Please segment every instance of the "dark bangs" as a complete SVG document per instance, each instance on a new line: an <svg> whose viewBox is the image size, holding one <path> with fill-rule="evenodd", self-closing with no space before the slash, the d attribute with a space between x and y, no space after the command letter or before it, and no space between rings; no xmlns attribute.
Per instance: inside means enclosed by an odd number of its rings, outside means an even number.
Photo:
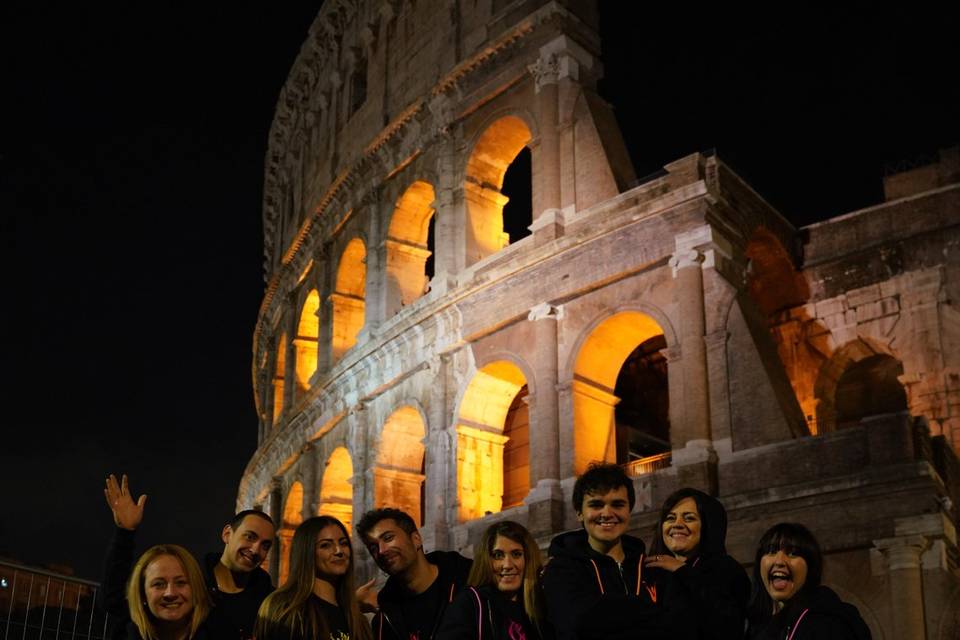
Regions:
<svg viewBox="0 0 960 640"><path fill-rule="evenodd" d="M803 525L796 523L780 523L769 529L760 540L757 551L756 564L758 565L762 556L768 554L775 554L782 549L786 554L797 555L803 558L807 565L807 576L804 590L815 588L820 585L822 576L822 554L818 543L812 533Z"/></svg>

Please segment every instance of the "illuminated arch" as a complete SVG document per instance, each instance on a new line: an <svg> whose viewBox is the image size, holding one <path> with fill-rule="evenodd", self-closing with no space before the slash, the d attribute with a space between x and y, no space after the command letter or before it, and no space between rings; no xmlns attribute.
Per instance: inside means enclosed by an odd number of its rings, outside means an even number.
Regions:
<svg viewBox="0 0 960 640"><path fill-rule="evenodd" d="M514 115L509 115L496 120L486 128L475 144L466 166L465 195L467 214L466 237L466 253L467 265L472 264L498 251L509 244L509 237L503 230L503 208L508 200L501 192L504 176L509 166L532 139L530 129L522 119Z"/></svg>
<svg viewBox="0 0 960 640"><path fill-rule="evenodd" d="M364 325L365 313L366 247L360 238L352 238L341 255L337 271L334 292L330 295L333 309L332 328L332 360L337 361L355 344L357 335Z"/></svg>
<svg viewBox="0 0 960 640"><path fill-rule="evenodd" d="M302 308L294 341L296 362L295 363L295 374L298 392L308 390L310 379L316 371L318 354L319 321L317 314L319 307L319 293L315 290L311 290L307 296Z"/></svg>
<svg viewBox="0 0 960 640"><path fill-rule="evenodd" d="M337 447L327 460L320 487L320 501L317 514L337 517L350 532L352 524L353 489L351 483L353 472L352 460L348 451L345 447Z"/></svg>
<svg viewBox="0 0 960 640"><path fill-rule="evenodd" d="M809 288L803 276L795 267L789 255L777 237L767 229L758 228L753 234L745 249L745 255L752 261L747 286L750 295L767 318L780 310L804 304L809 298Z"/></svg>
<svg viewBox="0 0 960 640"><path fill-rule="evenodd" d="M290 547L295 530L303 521L303 485L299 482L294 482L289 490L284 507L281 525L278 533L281 549L279 584L285 583L289 572Z"/></svg>
<svg viewBox="0 0 960 640"><path fill-rule="evenodd" d="M387 285L386 315L389 317L424 294L427 286L426 262L431 253L428 249L428 234L430 221L434 213L432 206L435 196L434 188L426 182L416 181L408 187L397 202L391 218L386 241Z"/></svg>
<svg viewBox="0 0 960 640"><path fill-rule="evenodd" d="M817 421L815 433L828 433L858 423L861 418L873 415L908 410L908 400L906 392L898 377L903 374L902 362L882 345L863 336L848 343L836 351L821 367L814 389Z"/></svg>
<svg viewBox="0 0 960 640"><path fill-rule="evenodd" d="M421 527L423 510L422 499L425 425L420 412L412 406L406 405L394 411L386 420L380 437L374 474L374 507L395 507L407 512Z"/></svg>
<svg viewBox="0 0 960 640"><path fill-rule="evenodd" d="M592 330L579 348L574 366L572 386L574 415L574 470L577 475L583 473L591 461L617 462L616 442L615 408L619 400L614 392L618 375L628 356L641 344L665 333L660 325L649 315L636 311L623 311L608 317Z"/></svg>
<svg viewBox="0 0 960 640"><path fill-rule="evenodd" d="M457 416L457 478L460 518L465 521L501 511L503 506L504 484L503 465L505 444L510 440L503 432L508 412L515 398L526 383L526 378L516 364L501 360L488 364L477 372L465 390Z"/></svg>
<svg viewBox="0 0 960 640"><path fill-rule="evenodd" d="M287 344L287 335L284 331L278 342L275 363L273 381L273 424L276 425L281 414L284 408L284 390L285 368Z"/></svg>

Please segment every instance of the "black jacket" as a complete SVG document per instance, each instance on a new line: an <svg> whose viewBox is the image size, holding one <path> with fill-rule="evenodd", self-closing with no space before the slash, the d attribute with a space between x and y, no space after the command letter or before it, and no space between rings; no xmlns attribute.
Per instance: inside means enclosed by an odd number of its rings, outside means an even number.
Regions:
<svg viewBox="0 0 960 640"><path fill-rule="evenodd" d="M752 624L746 636L752 640L786 640L792 636L792 640L871 640L871 633L855 606L844 602L830 588L821 585L802 601L798 601L789 605L759 628L756 624Z"/></svg>
<svg viewBox="0 0 960 640"><path fill-rule="evenodd" d="M391 576L378 595L379 610L372 620L373 635L376 640L386 639L408 640L409 634L402 610L403 603L412 597L398 578ZM435 583L441 593L442 601L431 634L419 640L431 640L435 635L446 608L465 584L472 561L455 552L434 551L426 555L427 560L438 567L439 572Z"/></svg>
<svg viewBox="0 0 960 640"><path fill-rule="evenodd" d="M225 594L218 591L213 569L219 561L220 555L212 552L206 556L205 569L205 581L212 600L213 606L202 629L205 637L211 640L244 640L252 637L253 626L260 603L274 590L269 575L260 568L254 569L244 590L236 594ZM111 540L106 558L102 590L104 608L116 622L110 635L115 640L126 637L132 638L130 630L137 627L126 624L130 621L126 598L126 584L132 569L136 532L117 527Z"/></svg>
<svg viewBox="0 0 960 640"><path fill-rule="evenodd" d="M640 539L625 535L621 539L625 555L623 563L619 564L611 557L597 552L590 547L585 530L566 532L554 538L549 547L550 559L543 573L543 584L546 596L549 620L555 630L558 640L594 638L642 637L647 638L660 637L660 615L654 604L656 597L653 586L645 580L643 562L645 547Z"/></svg>
<svg viewBox="0 0 960 640"><path fill-rule="evenodd" d="M652 575L661 596L659 603L664 607L667 623L683 637L699 640L740 640L744 634L747 604L750 596L751 583L743 567L726 553L725 543L727 520L725 509L717 499L695 489L684 490L696 501L700 517L701 535L697 552L687 559L686 565L673 572L657 571ZM655 532L656 538L651 546L651 554L670 554L662 540L663 512Z"/></svg>
<svg viewBox="0 0 960 640"><path fill-rule="evenodd" d="M510 626L511 621L522 626L526 640L552 640L552 634L545 628L543 635L529 619L524 609L522 600L515 602L507 601L495 587L486 585L479 587L468 587L460 591L445 613L435 640L510 640L516 636Z"/></svg>

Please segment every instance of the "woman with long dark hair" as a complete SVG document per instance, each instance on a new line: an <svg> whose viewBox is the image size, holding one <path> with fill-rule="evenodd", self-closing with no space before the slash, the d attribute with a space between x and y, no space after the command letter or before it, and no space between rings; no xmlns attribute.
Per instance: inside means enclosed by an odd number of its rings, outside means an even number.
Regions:
<svg viewBox="0 0 960 640"><path fill-rule="evenodd" d="M823 561L819 544L811 532L803 525L792 523L780 523L770 528L761 538L756 552L753 573L753 592L749 606L747 638L751 640L870 640L871 633L854 605L842 602L832 590L821 584Z"/></svg>
<svg viewBox="0 0 960 640"><path fill-rule="evenodd" d="M717 499L697 489L683 488L668 496L661 509L658 524L645 565L655 570L650 577L656 587L656 602L664 613L664 625L681 637L716 640L740 640L743 636L747 602L750 594L750 582L742 566L725 551L727 520L725 509Z"/></svg>
<svg viewBox="0 0 960 640"><path fill-rule="evenodd" d="M373 640L367 619L361 614L355 593L352 547L346 528L338 519L326 515L306 519L295 531L291 546L289 575L287 581L265 600L259 610L253 636L258 640Z"/></svg>
<svg viewBox="0 0 960 640"><path fill-rule="evenodd" d="M546 622L542 590L539 583L539 575L542 565L540 550L532 536L522 525L511 521L504 521L488 526L477 545L466 588L461 591L446 612L435 640L537 640L553 637Z"/></svg>

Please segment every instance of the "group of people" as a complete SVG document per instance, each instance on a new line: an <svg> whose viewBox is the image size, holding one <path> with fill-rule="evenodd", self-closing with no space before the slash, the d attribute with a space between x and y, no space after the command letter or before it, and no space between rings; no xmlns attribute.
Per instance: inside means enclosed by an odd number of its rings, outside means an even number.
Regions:
<svg viewBox="0 0 960 640"><path fill-rule="evenodd" d="M604 638L669 638L759 640L870 639L870 632L857 610L821 583L822 555L815 538L802 524L782 523L771 527L760 540L754 560L752 585L743 567L725 551L727 515L719 500L690 487L669 495L661 510L657 532L648 552L643 541L626 533L635 500L633 483L617 465L595 464L576 480L572 503L583 528L553 538L545 560L532 534L515 521L499 521L486 528L470 560L453 551L426 551L415 521L400 509L382 508L365 513L356 526L356 535L388 578L378 593L371 583L354 584L354 551L347 527L333 516L307 518L293 533L287 580L275 590L261 565L275 538L274 522L260 511L243 511L222 529L223 552L207 556L203 570L187 551L176 545L155 545L133 562L134 532L142 520L146 497L134 501L126 478L108 477L105 494L117 527L109 549L104 586L105 605L111 614L129 619L125 637L135 640L439 640L566 640Z"/></svg>

